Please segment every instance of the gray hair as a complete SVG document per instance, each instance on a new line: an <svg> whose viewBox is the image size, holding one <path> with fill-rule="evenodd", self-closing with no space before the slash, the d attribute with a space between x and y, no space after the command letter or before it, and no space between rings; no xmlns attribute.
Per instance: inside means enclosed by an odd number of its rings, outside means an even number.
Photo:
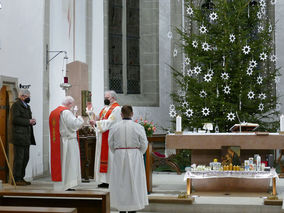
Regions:
<svg viewBox="0 0 284 213"><path fill-rule="evenodd" d="M106 93L104 94L109 93L110 93L111 97L115 99L113 100L117 100L117 93L113 90L109 90L104 92Z"/></svg>
<svg viewBox="0 0 284 213"><path fill-rule="evenodd" d="M30 96L30 91L27 89L20 89L19 92L19 97L24 96Z"/></svg>
<svg viewBox="0 0 284 213"><path fill-rule="evenodd" d="M67 96L63 99L62 104L62 105L67 106L74 103L74 98L70 96Z"/></svg>

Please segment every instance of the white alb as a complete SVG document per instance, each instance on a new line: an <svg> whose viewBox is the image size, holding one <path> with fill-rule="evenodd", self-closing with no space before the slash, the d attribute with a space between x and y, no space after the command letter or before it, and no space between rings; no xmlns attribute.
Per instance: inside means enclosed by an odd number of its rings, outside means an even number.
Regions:
<svg viewBox="0 0 284 213"><path fill-rule="evenodd" d="M110 200L111 206L121 211L135 211L144 208L148 203L145 169L143 155L147 149L148 143L144 128L143 126L130 120L122 120L111 129L109 137L109 147L114 156L111 172L110 183Z"/></svg>
<svg viewBox="0 0 284 213"><path fill-rule="evenodd" d="M61 112L60 119L60 132L61 154L62 182L54 182L54 189L59 190L65 190L69 188L75 187L81 183L81 177L80 156L79 145L76 131L83 125L84 121L81 116L75 117L70 110L65 110Z"/></svg>

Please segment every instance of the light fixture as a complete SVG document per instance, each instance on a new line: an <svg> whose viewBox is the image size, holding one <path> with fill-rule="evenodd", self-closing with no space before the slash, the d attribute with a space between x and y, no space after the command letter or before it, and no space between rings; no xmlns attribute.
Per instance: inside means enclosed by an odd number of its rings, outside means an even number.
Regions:
<svg viewBox="0 0 284 213"><path fill-rule="evenodd" d="M2 9L2 4L0 0L0 9Z"/></svg>
<svg viewBox="0 0 284 213"><path fill-rule="evenodd" d="M68 82L68 77L65 76L64 78L64 82L60 84L60 87L67 92L67 90L71 87L73 86L69 83Z"/></svg>
<svg viewBox="0 0 284 213"><path fill-rule="evenodd" d="M68 59L67 52L67 51L62 50L56 51L50 50L48 49L48 45L46 45L46 69L47 71L48 64L55 58L60 54L62 53L66 54L64 56L65 61L66 60ZM56 54L51 58L49 58L49 54L51 53Z"/></svg>
<svg viewBox="0 0 284 213"><path fill-rule="evenodd" d="M49 63L60 54L63 53L64 53L64 55L62 67L62 74L64 73L64 69L66 65L67 59L68 61L67 51L62 50L56 51L52 51L48 50L48 45L46 45L46 71L48 67L48 65ZM72 86L69 82L68 84L68 78L67 76L63 76L63 83L60 84L60 87L67 92L67 90ZM49 54L52 53L54 54L53 57L49 58Z"/></svg>

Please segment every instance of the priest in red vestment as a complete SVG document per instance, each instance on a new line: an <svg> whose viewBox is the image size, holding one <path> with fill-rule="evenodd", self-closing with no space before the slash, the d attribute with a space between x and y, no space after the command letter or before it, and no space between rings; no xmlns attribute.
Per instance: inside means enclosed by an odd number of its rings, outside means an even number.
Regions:
<svg viewBox="0 0 284 213"><path fill-rule="evenodd" d="M51 173L52 181L54 181L54 190L73 190L70 188L77 186L81 181L80 153L79 149L79 145L77 135L77 130L83 125L84 121L81 116L75 116L71 110L74 106L74 100L71 96L67 96L63 101L61 106L52 111L49 118L50 135L51 155Z"/></svg>
<svg viewBox="0 0 284 213"><path fill-rule="evenodd" d="M99 185L99 187L108 187L110 179L110 167L112 164L113 155L109 149L108 143L108 139L109 131L115 123L121 121L121 109L117 101L117 94L113 91L106 91L104 95L104 103L105 105L96 119L96 134L97 138L95 158L95 165L94 172L95 180Z"/></svg>

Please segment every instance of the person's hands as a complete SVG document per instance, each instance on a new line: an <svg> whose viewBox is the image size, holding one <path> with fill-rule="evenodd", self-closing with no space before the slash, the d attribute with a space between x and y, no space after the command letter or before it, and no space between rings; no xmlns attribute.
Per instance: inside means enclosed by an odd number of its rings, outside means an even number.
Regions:
<svg viewBox="0 0 284 213"><path fill-rule="evenodd" d="M33 125L31 126L36 125L36 119L32 118L34 119L30 119L29 123L30 121L30 125Z"/></svg>
<svg viewBox="0 0 284 213"><path fill-rule="evenodd" d="M93 120L91 120L89 121L90 125L94 127L95 125L95 121Z"/></svg>

